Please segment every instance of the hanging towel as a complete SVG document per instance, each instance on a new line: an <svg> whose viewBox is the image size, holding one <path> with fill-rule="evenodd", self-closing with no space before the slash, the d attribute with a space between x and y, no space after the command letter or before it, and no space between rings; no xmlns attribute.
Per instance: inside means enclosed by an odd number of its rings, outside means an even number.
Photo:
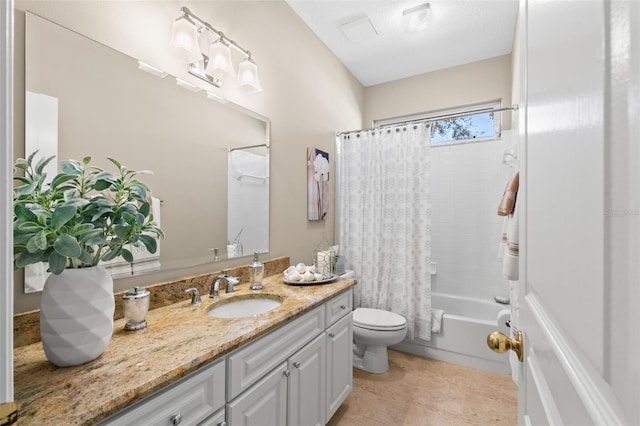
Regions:
<svg viewBox="0 0 640 426"><path fill-rule="evenodd" d="M506 251L508 241L507 238L507 234L509 222L509 216L506 216L503 221L502 231L501 234L501 238L498 251L498 260L501 261L503 260L505 251Z"/></svg>
<svg viewBox="0 0 640 426"><path fill-rule="evenodd" d="M512 179L508 183L505 189L497 210L497 214L501 216L507 216L512 213L515 207L516 199L519 186L519 172L516 172Z"/></svg>
<svg viewBox="0 0 640 426"><path fill-rule="evenodd" d="M503 274L508 280L517 281L519 277L519 231L518 208L516 203L512 214L507 217L508 223L506 247L503 260Z"/></svg>
<svg viewBox="0 0 640 426"><path fill-rule="evenodd" d="M444 310L440 309L432 309L432 324L431 331L434 333L440 333L441 331L442 317L443 319Z"/></svg>

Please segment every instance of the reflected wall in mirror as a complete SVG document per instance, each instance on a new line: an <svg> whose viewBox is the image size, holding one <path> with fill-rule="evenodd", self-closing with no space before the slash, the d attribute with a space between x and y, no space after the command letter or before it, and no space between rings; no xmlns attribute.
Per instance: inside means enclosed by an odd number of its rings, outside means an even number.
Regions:
<svg viewBox="0 0 640 426"><path fill-rule="evenodd" d="M45 143L54 150L56 161L92 156L94 165L107 169L113 168L105 157L114 157L132 169L154 171L144 179L160 202L160 223L167 237L160 242L160 263L162 270L191 266L213 261L216 247L219 259L227 259L227 246L235 244L236 249L229 252L231 257L268 252L269 225L269 120L236 105L209 98L204 92L193 93L176 84L176 79L170 76L160 78L139 69L137 60L28 12L26 18L25 78L27 110L25 114L27 143ZM33 111L34 99L44 100L46 108ZM40 127L33 122L37 117L46 126Z"/></svg>

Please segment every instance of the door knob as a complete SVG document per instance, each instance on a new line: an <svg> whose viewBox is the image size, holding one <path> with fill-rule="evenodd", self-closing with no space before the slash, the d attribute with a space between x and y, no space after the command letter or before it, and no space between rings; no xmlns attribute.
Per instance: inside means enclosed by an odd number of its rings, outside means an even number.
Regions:
<svg viewBox="0 0 640 426"><path fill-rule="evenodd" d="M498 353L502 353L512 349L517 355L519 361L523 362L523 332L514 329L514 333L515 339L512 339L500 332L494 332L487 336L487 344L491 350Z"/></svg>

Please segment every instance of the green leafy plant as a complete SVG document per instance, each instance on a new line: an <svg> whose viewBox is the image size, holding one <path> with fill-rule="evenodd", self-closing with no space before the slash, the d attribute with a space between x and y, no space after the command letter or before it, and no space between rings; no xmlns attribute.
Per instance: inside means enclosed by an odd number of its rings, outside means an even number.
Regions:
<svg viewBox="0 0 640 426"><path fill-rule="evenodd" d="M153 217L147 195L151 190L136 176L152 174L151 172L130 170L114 158L106 157L118 169L115 174L90 165L91 157L85 157L82 161L68 160L60 162L61 171L47 184L44 168L55 157L41 158L34 164L36 151L26 159L18 159L14 165L14 178L20 185L15 187L13 196L14 212L13 228L14 236L14 265L15 269L39 262L47 262L52 273L59 274L66 268L78 268L98 265L102 261L107 261L120 256L130 263L134 260L131 251L124 247L130 244L137 246L143 245L151 253L156 253L158 240L164 237L163 231L153 224Z"/></svg>

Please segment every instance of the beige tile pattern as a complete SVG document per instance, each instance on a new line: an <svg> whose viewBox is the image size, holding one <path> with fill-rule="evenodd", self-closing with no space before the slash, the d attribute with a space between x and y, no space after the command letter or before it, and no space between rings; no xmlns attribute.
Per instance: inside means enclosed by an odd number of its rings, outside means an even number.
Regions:
<svg viewBox="0 0 640 426"><path fill-rule="evenodd" d="M390 371L381 375L367 373L354 368L354 388L352 392L328 424L330 426L367 426L372 425L417 426L510 425L517 425L517 387L508 376L491 373L472 368L421 357L389 349Z"/></svg>
<svg viewBox="0 0 640 426"><path fill-rule="evenodd" d="M14 349L15 400L18 406L19 425L78 425L91 424L118 411L259 336L283 323L323 303L355 285L355 279L339 279L330 285L292 286L282 283L282 273L265 278L263 290L251 292L247 281L239 285L238 292L228 295L221 292L222 303L227 298L245 294L269 294L281 296L284 303L278 308L256 316L231 319L213 318L206 315L207 309L217 303L204 296L201 305L193 306L188 300L151 310L147 316L148 327L139 331L124 331L124 318L115 322L113 338L104 354L94 361L76 367L58 368L47 361L40 342ZM176 289L183 298L183 286Z"/></svg>

